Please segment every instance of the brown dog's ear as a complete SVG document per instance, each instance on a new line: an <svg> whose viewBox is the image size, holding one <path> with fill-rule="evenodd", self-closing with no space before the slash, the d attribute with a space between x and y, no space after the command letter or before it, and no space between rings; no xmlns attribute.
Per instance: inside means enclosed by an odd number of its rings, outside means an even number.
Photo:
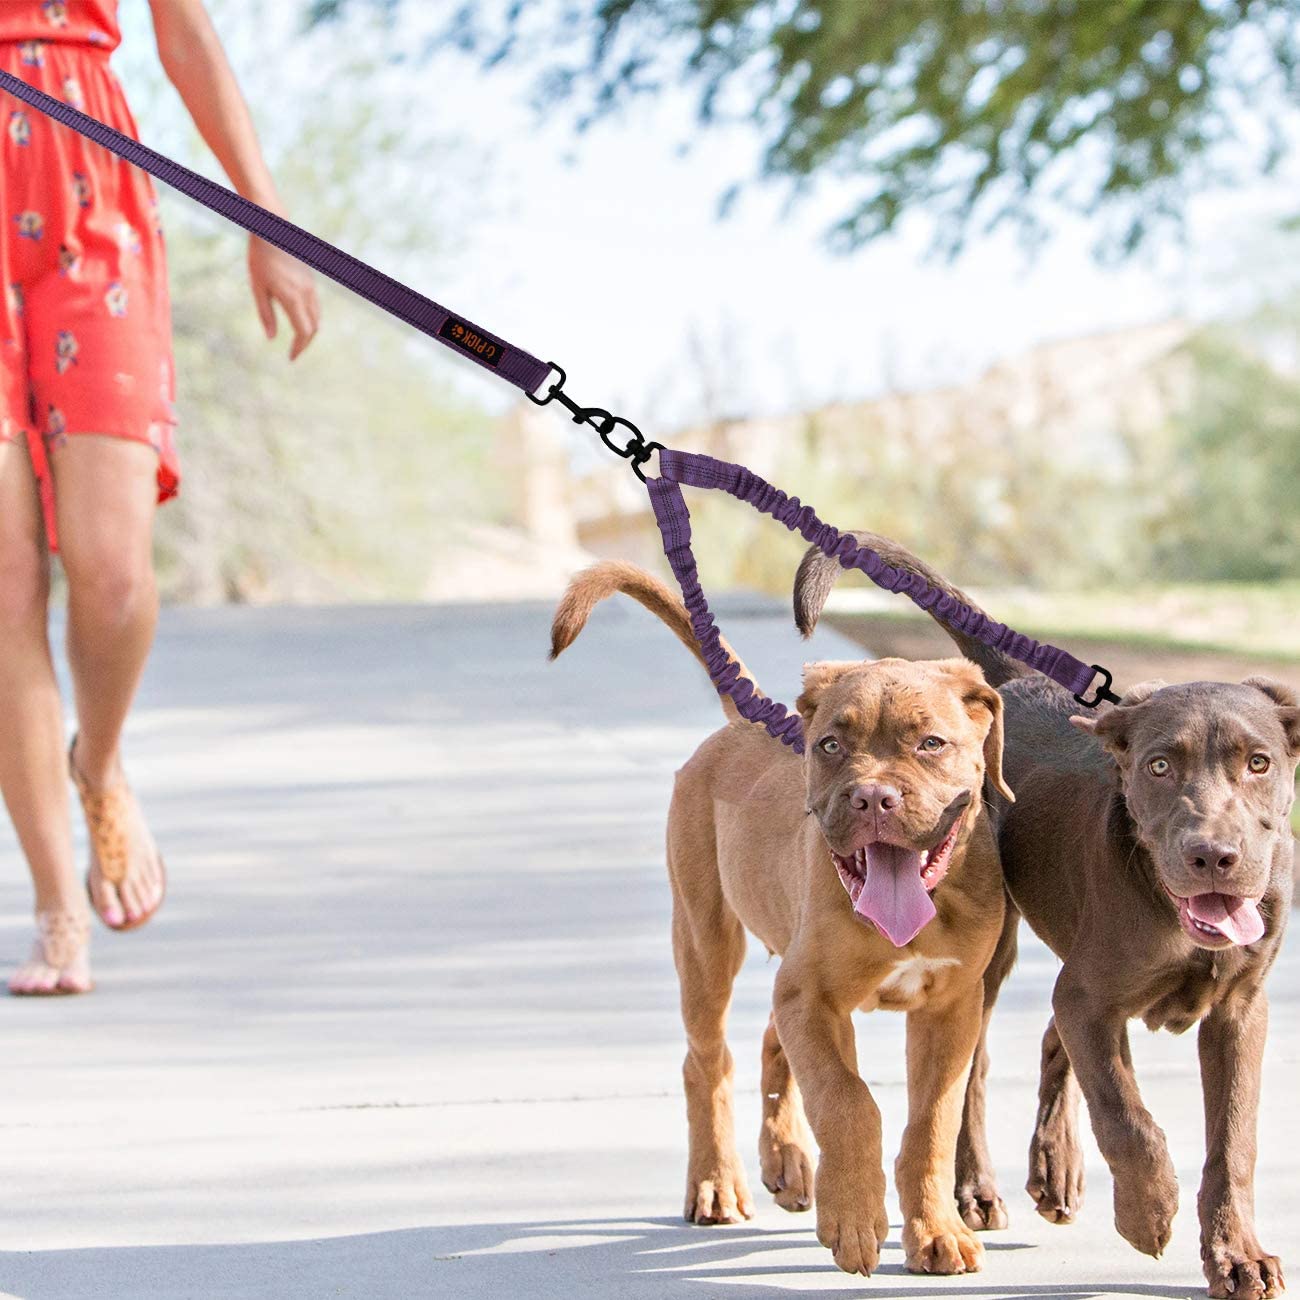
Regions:
<svg viewBox="0 0 1300 1300"><path fill-rule="evenodd" d="M826 690L846 673L861 666L859 661L826 661L806 663L803 667L803 689L796 702L796 710L806 720L810 720Z"/></svg>
<svg viewBox="0 0 1300 1300"><path fill-rule="evenodd" d="M1118 758L1128 751L1130 725L1139 708L1168 683L1158 679L1152 679L1135 685L1126 692L1118 704L1099 716L1073 715L1068 721L1077 729L1096 738L1110 752Z"/></svg>
<svg viewBox="0 0 1300 1300"><path fill-rule="evenodd" d="M1002 768L1004 745L1003 700L998 692L982 680L970 687L964 698L967 707L975 705L990 715L990 724L983 745L986 776L998 793L1011 802L1015 802L1015 795L1005 781Z"/></svg>
<svg viewBox="0 0 1300 1300"><path fill-rule="evenodd" d="M1253 676L1242 681L1242 685L1254 687L1270 698L1278 707L1278 715L1287 737L1289 750L1294 755L1300 754L1300 706L1300 699L1291 687L1266 677Z"/></svg>

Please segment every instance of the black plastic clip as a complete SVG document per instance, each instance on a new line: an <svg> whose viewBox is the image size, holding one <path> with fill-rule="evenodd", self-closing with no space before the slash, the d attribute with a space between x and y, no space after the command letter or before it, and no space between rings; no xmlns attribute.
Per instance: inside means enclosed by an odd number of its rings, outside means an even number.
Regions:
<svg viewBox="0 0 1300 1300"><path fill-rule="evenodd" d="M1101 675L1102 679L1095 688L1092 698L1088 698L1083 694L1075 693L1074 698L1079 704L1088 708L1096 708L1102 701L1120 704L1120 697L1110 689L1113 681L1112 675L1109 670L1099 665L1092 665L1094 673Z"/></svg>
<svg viewBox="0 0 1300 1300"><path fill-rule="evenodd" d="M639 429L624 417L614 415L602 408L580 406L562 390L567 378L566 372L557 363L549 363L552 370L558 372L559 379L549 384L543 398L531 393L526 394L535 405L544 406L557 399L570 414L575 424L587 424L595 429L605 446L615 454L629 461L634 472L642 482L647 481L642 468L663 445L655 441L648 441ZM620 425L631 434L623 445L614 440L613 434Z"/></svg>

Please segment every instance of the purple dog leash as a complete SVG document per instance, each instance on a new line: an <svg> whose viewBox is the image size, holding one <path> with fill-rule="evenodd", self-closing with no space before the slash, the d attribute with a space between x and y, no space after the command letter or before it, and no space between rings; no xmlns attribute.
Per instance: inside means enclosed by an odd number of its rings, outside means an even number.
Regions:
<svg viewBox="0 0 1300 1300"><path fill-rule="evenodd" d="M1109 671L1097 665L1088 665L1061 649L1018 633L934 587L915 574L888 564L873 550L819 519L813 510L743 467L707 456L672 450L661 450L659 460L661 477L646 482L670 566L678 581L712 680L720 693L731 696L742 716L765 727L769 734L801 753L804 749L802 720L783 705L764 696L727 655L702 589L690 545L691 523L680 485L722 490L777 520L847 568L859 569L881 588L903 594L944 623L1028 665L1069 690L1082 706L1094 707L1103 700L1116 701ZM1085 695L1098 673L1102 679L1091 699Z"/></svg>
<svg viewBox="0 0 1300 1300"><path fill-rule="evenodd" d="M1070 690L1082 706L1093 708L1103 700L1116 701L1109 671L1018 633L930 586L923 579L887 564L878 554L820 520L812 510L739 465L668 449L646 438L634 424L599 407L582 407L565 392L566 372L503 340L317 236L1 69L0 88L304 263L456 352L518 387L538 406L558 400L576 424L590 424L610 451L628 460L637 476L646 483L669 563L678 581L711 676L720 693L731 696L742 716L763 725L772 736L802 753L804 746L802 722L783 705L765 697L728 657L707 604L690 547L691 524L680 485L720 489L768 514L849 568L858 568L885 590L901 592L951 626L1029 665ZM648 480L642 469L659 450L661 477ZM1098 673L1102 679L1090 699L1085 694ZM536 395L553 372L560 376Z"/></svg>

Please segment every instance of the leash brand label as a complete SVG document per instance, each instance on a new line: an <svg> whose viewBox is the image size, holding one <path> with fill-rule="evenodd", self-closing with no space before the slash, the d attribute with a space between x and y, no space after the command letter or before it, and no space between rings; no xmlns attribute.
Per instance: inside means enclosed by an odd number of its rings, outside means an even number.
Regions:
<svg viewBox="0 0 1300 1300"><path fill-rule="evenodd" d="M504 350L500 345L486 338L467 323L450 315L438 332L439 337L459 347L479 360L493 367L498 367Z"/></svg>

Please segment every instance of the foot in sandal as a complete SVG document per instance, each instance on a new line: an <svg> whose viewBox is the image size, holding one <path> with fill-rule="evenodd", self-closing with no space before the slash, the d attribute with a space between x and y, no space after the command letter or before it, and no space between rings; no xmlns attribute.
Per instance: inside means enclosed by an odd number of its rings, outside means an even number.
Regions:
<svg viewBox="0 0 1300 1300"><path fill-rule="evenodd" d="M120 768L105 786L92 786L80 771L76 761L75 737L69 752L69 767L85 816L90 844L90 869L86 880L89 896L97 914L109 928L122 931L138 928L150 920L162 904L166 886L165 866L135 798Z"/></svg>
<svg viewBox="0 0 1300 1300"><path fill-rule="evenodd" d="M15 996L44 997L86 993L92 991L89 963L89 918L84 909L77 911L64 910L42 911L36 913L37 934L30 958L16 969L8 983L9 992Z"/></svg>

